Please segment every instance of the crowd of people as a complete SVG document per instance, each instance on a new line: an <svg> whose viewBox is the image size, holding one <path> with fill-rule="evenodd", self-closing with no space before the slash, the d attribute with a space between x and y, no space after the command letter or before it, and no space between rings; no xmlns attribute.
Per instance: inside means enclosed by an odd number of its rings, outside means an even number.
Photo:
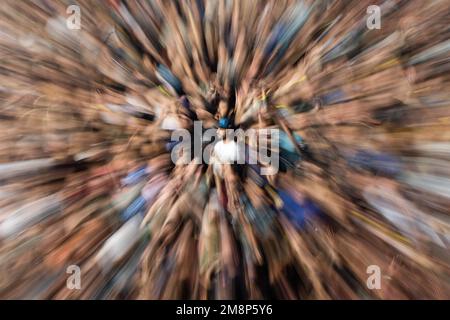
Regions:
<svg viewBox="0 0 450 320"><path fill-rule="evenodd" d="M450 56L449 1L389 0L272 0L100 1L78 0L80 29L67 28L67 8L75 1L5 0L0 5L0 298L41 299L450 299ZM203 129L280 129L279 169L269 176L261 173L267 163L237 164L173 163L171 153L176 145L170 136L175 129L193 130L193 121L202 121ZM371 4L380 6L380 29L367 28L367 9ZM67 287L68 267L74 265L81 269L81 289ZM369 266L379 267L381 279L378 288L368 287Z"/></svg>

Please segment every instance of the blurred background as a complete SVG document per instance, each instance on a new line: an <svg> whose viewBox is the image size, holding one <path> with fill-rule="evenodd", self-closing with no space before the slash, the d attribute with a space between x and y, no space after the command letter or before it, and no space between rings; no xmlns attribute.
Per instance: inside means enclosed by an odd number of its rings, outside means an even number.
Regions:
<svg viewBox="0 0 450 320"><path fill-rule="evenodd" d="M446 0L328 1L195 0L177 1L149 0L66 1L56 0L2 0L0 10L0 299L450 299L450 88L450 2ZM280 129L280 150L270 150L280 158L278 173L266 176L260 172L268 163L246 164L174 164L170 155L178 143L170 140L174 129L192 130L195 120L202 121L203 129ZM213 149L217 157L229 157L234 147Z"/></svg>

